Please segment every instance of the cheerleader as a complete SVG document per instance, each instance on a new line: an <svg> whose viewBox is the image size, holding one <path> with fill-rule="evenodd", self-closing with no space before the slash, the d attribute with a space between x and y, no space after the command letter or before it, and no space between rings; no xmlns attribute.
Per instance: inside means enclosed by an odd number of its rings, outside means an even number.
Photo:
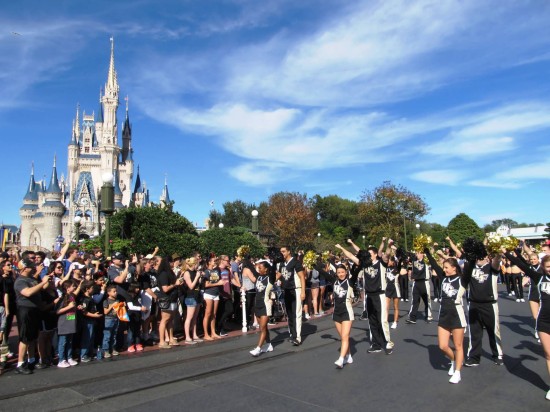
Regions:
<svg viewBox="0 0 550 412"><path fill-rule="evenodd" d="M425 252L432 268L441 279L440 300L440 307L438 327L438 341L440 349L451 362L451 366L447 374L451 377L449 383L456 384L461 381L461 369L464 358L463 343L466 324L466 319L463 306L462 298L466 290L460 267L456 259L452 258L445 259L443 263L443 268L438 264L426 248ZM450 348L449 343L451 336L454 344L454 351ZM468 265L469 269L473 266Z"/></svg>
<svg viewBox="0 0 550 412"><path fill-rule="evenodd" d="M259 354L273 351L273 347L270 340L268 325L268 320L272 315L272 303L270 300L270 293L276 280L276 273L274 269L267 261L261 261L257 264L256 269L258 276L251 275L251 280L255 280L255 286L256 290L254 311L259 323L260 332L259 341L257 347L249 352L254 357L261 355Z"/></svg>
<svg viewBox="0 0 550 412"><path fill-rule="evenodd" d="M506 258L516 265L530 278L532 283L537 284L540 296L540 309L536 321L536 329L542 344L546 359L548 370L550 374L550 255L544 256L541 263L542 269L542 273L533 269L520 259L510 254L504 247L502 250L505 254ZM550 401L550 389L546 395L546 399Z"/></svg>
<svg viewBox="0 0 550 412"><path fill-rule="evenodd" d="M386 270L386 283L387 281L385 292L387 309L388 321L389 323L389 311L393 300L394 315L394 319L391 325L391 329L396 329L398 321L399 315L399 299L402 297L400 289L399 280L401 268L401 262L397 263L396 262L395 258L391 257L388 262L388 266Z"/></svg>
<svg viewBox="0 0 550 412"><path fill-rule="evenodd" d="M354 363L349 348L349 337L352 324L354 318L354 314L352 306L353 293L352 280L348 275L348 271L345 266L340 264L336 268L336 275L325 271L321 271L321 276L325 277L333 282L334 307L333 318L337 331L340 336L341 340L340 356L335 362L336 368L342 369L344 365Z"/></svg>
<svg viewBox="0 0 550 412"><path fill-rule="evenodd" d="M529 284L528 295L528 299L533 318L536 320L538 314L540 309L540 294L537 286L527 275L525 278ZM530 253L529 258L530 268L542 274L543 272L540 262L539 257L536 253ZM535 337L540 340L537 332L535 329Z"/></svg>

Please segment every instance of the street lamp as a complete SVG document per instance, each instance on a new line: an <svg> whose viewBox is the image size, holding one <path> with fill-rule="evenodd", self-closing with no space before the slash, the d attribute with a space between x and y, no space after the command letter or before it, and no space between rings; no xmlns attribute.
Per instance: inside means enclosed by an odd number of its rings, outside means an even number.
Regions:
<svg viewBox="0 0 550 412"><path fill-rule="evenodd" d="M100 211L105 214L105 239L104 248L106 256L110 256L110 233L111 217L115 211L114 206L114 195L113 176L112 172L105 172L102 176L103 185L101 189L101 207Z"/></svg>
<svg viewBox="0 0 550 412"><path fill-rule="evenodd" d="M362 235L363 248L364 250L366 245L365 242L366 236L364 235Z"/></svg>
<svg viewBox="0 0 550 412"><path fill-rule="evenodd" d="M252 217L252 234L256 236L257 237L259 237L259 231L258 212L255 208L251 213Z"/></svg>
<svg viewBox="0 0 550 412"><path fill-rule="evenodd" d="M220 228L218 229L223 229L224 228L224 224L223 223L219 223L218 227Z"/></svg>
<svg viewBox="0 0 550 412"><path fill-rule="evenodd" d="M76 234L76 246L78 247L79 244L80 228L81 217L77 215L77 216L74 217L75 230Z"/></svg>
<svg viewBox="0 0 550 412"><path fill-rule="evenodd" d="M420 224L417 223L415 226L418 231L420 228Z"/></svg>

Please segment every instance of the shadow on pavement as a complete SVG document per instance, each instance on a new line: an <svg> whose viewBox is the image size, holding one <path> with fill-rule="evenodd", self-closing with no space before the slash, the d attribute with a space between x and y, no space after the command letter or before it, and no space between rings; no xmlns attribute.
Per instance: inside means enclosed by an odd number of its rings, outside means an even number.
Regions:
<svg viewBox="0 0 550 412"><path fill-rule="evenodd" d="M538 373L535 372L525 366L525 361L535 361L540 360L530 355L521 354L519 358L515 358L505 355L504 364L508 372L532 384L540 389L544 391L548 391L548 386Z"/></svg>

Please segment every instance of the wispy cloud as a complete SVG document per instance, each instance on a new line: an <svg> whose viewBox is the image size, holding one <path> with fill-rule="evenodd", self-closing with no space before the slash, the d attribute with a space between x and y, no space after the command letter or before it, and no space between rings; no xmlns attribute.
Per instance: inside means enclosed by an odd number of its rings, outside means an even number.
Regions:
<svg viewBox="0 0 550 412"><path fill-rule="evenodd" d="M427 170L415 173L411 175L412 179L429 183L449 185L455 185L461 182L467 174L459 170L445 169L438 169L436 170Z"/></svg>

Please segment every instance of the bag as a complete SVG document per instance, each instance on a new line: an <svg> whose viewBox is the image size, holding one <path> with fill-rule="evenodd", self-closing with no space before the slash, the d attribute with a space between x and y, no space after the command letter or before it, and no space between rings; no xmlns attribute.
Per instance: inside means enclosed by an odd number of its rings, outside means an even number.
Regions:
<svg viewBox="0 0 550 412"><path fill-rule="evenodd" d="M168 297L158 297L157 303L160 310L169 310L170 308L170 298Z"/></svg>
<svg viewBox="0 0 550 412"><path fill-rule="evenodd" d="M119 320L124 322L128 322L130 321L129 316L126 309L126 306L124 302L119 302L112 307L116 310L117 316Z"/></svg>

